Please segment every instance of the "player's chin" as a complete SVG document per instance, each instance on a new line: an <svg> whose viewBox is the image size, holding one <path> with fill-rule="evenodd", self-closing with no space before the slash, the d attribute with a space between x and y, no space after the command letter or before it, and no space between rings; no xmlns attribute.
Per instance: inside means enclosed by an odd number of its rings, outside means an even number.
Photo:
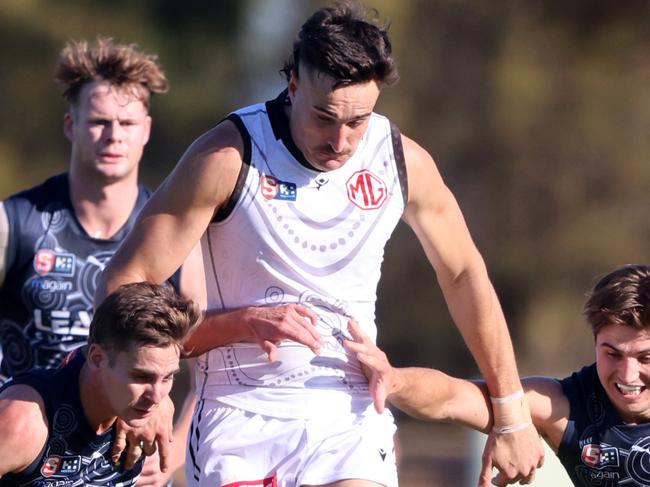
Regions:
<svg viewBox="0 0 650 487"><path fill-rule="evenodd" d="M145 425L149 420L153 416L155 408L153 408L146 410L133 408L129 411L128 416L122 419L130 426L136 428Z"/></svg>
<svg viewBox="0 0 650 487"><path fill-rule="evenodd" d="M321 171L331 171L341 167L350 159L350 155L346 153L344 154L337 154L330 151L321 151L314 154L310 161L315 168Z"/></svg>
<svg viewBox="0 0 650 487"><path fill-rule="evenodd" d="M149 417L145 418L123 418L124 421L129 427L134 428L140 428L144 426L148 423L149 419Z"/></svg>

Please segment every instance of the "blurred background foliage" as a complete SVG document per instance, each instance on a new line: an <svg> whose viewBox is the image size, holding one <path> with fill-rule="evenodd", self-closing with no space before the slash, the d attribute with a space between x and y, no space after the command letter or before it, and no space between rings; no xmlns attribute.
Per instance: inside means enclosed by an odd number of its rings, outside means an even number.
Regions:
<svg viewBox="0 0 650 487"><path fill-rule="evenodd" d="M592 359L592 339L580 315L584 296L598 277L625 263L648 262L650 231L648 208L650 181L650 5L647 0L574 0L567 2L440 0L365 1L366 6L378 9L381 21L388 21L402 80L395 86L384 90L376 111L386 114L433 155L462 208L471 231L484 256L508 319L523 374L562 374ZM240 106L274 97L285 85L279 71L301 22L322 2L295 0L136 0L3 0L0 4L0 94L0 195L1 199L66 169L69 149L61 128L66 106L51 78L56 58L65 41L107 35L158 54L171 82L171 92L153 99L154 130L142 166L142 180L156 188L194 138ZM379 293L378 317L380 342L394 363L427 365L465 376L477 375L476 368L448 314L431 269L409 227L400 224L387 251Z"/></svg>

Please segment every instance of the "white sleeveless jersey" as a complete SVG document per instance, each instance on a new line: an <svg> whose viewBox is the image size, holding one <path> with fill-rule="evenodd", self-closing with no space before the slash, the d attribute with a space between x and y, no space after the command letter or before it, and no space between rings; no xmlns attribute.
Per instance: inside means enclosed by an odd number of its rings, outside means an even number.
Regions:
<svg viewBox="0 0 650 487"><path fill-rule="evenodd" d="M310 307L318 316L317 328L323 339L322 353L316 357L308 348L291 341L281 341L277 361L272 363L256 343L238 343L214 349L201 357L197 365L197 391L201 397L215 399L234 407L276 417L309 417L334 408L361 410L371 403L366 379L356 358L345 351L341 340L348 336L347 323L352 316L372 339L376 339L375 310L376 292L385 245L403 213L407 196L405 166L399 132L385 117L372 113L368 128L355 153L341 168L326 172L315 171L306 161L291 139L282 94L278 99L239 110L227 118L236 124L245 141L244 163L230 206L212 222L202 238L208 295L208 310L225 310L248 306L260 306L296 303Z"/></svg>

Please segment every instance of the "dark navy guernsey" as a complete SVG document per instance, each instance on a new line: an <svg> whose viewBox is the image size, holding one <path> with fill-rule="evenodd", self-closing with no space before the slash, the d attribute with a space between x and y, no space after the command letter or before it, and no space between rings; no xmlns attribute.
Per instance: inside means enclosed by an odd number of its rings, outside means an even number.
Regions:
<svg viewBox="0 0 650 487"><path fill-rule="evenodd" d="M598 378L595 363L584 368L561 381L562 388L570 403L570 415L569 422L559 447L558 456L575 486L596 486L603 487L624 486L629 487L650 486L650 424L629 425L624 422L608 398Z"/></svg>
<svg viewBox="0 0 650 487"><path fill-rule="evenodd" d="M6 474L0 478L0 487L19 486L48 487L98 486L129 486L134 485L142 470L144 457L140 459L132 470L126 471L112 464L110 457L111 444L114 438L114 426L101 435L96 435L87 421L82 408L79 389L79 375L85 360L83 353L75 352L69 362L59 369L38 369L15 377L3 386L0 391L17 384L26 384L38 391L44 402L48 424L48 437L47 442L40 454L28 468L19 474Z"/></svg>
<svg viewBox="0 0 650 487"><path fill-rule="evenodd" d="M28 370L33 367L56 367L68 352L86 343L93 306L93 299L99 275L133 225L136 217L152 192L140 185L134 210L123 227L110 239L95 239L87 234L77 219L69 195L68 174L60 174L49 179L40 185L17 194L3 201L9 223L9 236L5 279L0 288L0 385L8 377Z"/></svg>

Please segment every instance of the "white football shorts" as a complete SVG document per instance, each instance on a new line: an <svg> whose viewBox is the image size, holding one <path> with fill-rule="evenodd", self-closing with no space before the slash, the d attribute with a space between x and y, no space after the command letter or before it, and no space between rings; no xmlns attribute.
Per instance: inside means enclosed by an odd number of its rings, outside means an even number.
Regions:
<svg viewBox="0 0 650 487"><path fill-rule="evenodd" d="M300 419L275 418L230 407L215 400L202 400L197 405L190 433L186 463L186 477L188 487L298 487L302 485L320 485L346 479L366 479L387 487L398 487L394 442L396 428L392 414L387 410L381 415L377 414L372 405L364 412L324 416L320 418Z"/></svg>

